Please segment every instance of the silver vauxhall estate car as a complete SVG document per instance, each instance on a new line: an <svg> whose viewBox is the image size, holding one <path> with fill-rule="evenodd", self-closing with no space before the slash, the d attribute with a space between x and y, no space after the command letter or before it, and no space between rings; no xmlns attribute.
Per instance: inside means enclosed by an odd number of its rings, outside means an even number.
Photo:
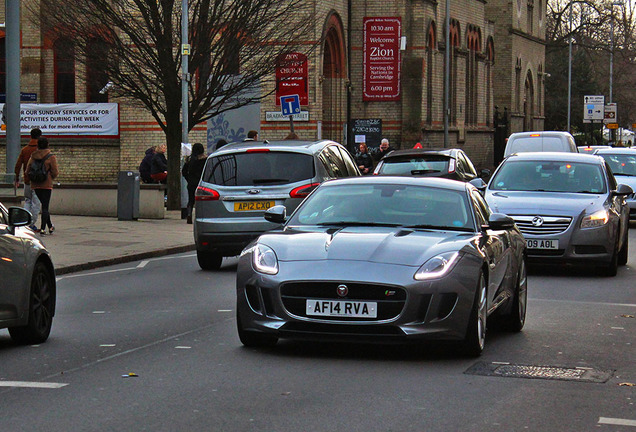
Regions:
<svg viewBox="0 0 636 432"><path fill-rule="evenodd" d="M601 157L583 154L544 152L515 154L505 159L494 174L486 190L486 200L493 211L506 214L512 217L526 238L529 260L564 261L600 266L607 275L614 276L617 271L617 266L626 264L628 256L628 227L629 210L625 200L633 191L629 186L622 184L618 185L607 163Z"/></svg>
<svg viewBox="0 0 636 432"><path fill-rule="evenodd" d="M203 270L219 269L223 257L238 255L247 244L264 232L279 226L263 218L264 211L276 205L284 205L290 214L310 192L325 180L361 175L351 155L344 146L329 140L314 141L290 141L268 142L249 141L229 144L211 154L208 158L195 197L194 239L196 244L198 263Z"/></svg>

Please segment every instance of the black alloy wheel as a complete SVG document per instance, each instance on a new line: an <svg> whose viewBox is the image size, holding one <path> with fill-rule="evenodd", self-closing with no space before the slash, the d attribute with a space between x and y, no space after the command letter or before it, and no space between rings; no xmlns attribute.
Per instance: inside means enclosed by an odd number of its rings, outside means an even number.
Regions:
<svg viewBox="0 0 636 432"><path fill-rule="evenodd" d="M515 291L513 296L509 314L502 317L502 328L508 331L515 332L520 332L523 328L525 324L527 307L527 276L526 259L524 255L520 264L517 277Z"/></svg>
<svg viewBox="0 0 636 432"><path fill-rule="evenodd" d="M29 305L28 323L24 326L8 328L11 337L13 341L19 344L37 344L45 342L48 338L52 327L52 322L55 305L55 295L53 275L49 268L42 262L38 261L35 266L32 278Z"/></svg>

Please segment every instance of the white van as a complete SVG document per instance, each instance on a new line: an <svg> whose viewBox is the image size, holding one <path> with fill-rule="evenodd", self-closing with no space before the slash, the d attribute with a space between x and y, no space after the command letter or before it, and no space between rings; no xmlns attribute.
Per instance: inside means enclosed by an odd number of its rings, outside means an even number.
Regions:
<svg viewBox="0 0 636 432"><path fill-rule="evenodd" d="M511 134L507 141L503 157L507 157L513 153L532 152L568 152L577 153L578 151L574 138L570 133L561 131L538 131L534 132L520 132Z"/></svg>

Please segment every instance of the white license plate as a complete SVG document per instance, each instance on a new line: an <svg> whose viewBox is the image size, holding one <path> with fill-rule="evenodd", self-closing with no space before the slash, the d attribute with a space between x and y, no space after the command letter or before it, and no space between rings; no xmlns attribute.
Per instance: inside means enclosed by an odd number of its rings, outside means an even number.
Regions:
<svg viewBox="0 0 636 432"><path fill-rule="evenodd" d="M308 299L306 305L306 315L311 316L348 317L363 318L377 318L377 302L352 301L346 300L320 300Z"/></svg>
<svg viewBox="0 0 636 432"><path fill-rule="evenodd" d="M530 239L526 239L528 249L558 249L558 240L554 239L548 240Z"/></svg>

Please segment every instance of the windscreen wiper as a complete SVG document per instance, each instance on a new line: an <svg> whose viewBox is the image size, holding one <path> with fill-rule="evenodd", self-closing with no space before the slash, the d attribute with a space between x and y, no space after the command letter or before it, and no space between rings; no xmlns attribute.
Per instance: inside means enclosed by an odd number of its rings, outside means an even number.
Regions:
<svg viewBox="0 0 636 432"><path fill-rule="evenodd" d="M415 225L407 225L403 228L418 229L425 229L442 230L446 230L461 231L470 232L474 231L470 228L464 227L447 226L443 226L426 224L419 224Z"/></svg>
<svg viewBox="0 0 636 432"><path fill-rule="evenodd" d="M288 183L290 179L274 178L265 178L261 179L253 179L253 184L261 184L280 183Z"/></svg>
<svg viewBox="0 0 636 432"><path fill-rule="evenodd" d="M418 175L430 173L437 173L441 172L440 170L430 169L423 169L421 170L411 170L411 175Z"/></svg>
<svg viewBox="0 0 636 432"><path fill-rule="evenodd" d="M390 227L396 227L401 226L401 224L393 223L387 223L356 221L334 221L332 222L323 222L315 224L321 226L369 226Z"/></svg>

